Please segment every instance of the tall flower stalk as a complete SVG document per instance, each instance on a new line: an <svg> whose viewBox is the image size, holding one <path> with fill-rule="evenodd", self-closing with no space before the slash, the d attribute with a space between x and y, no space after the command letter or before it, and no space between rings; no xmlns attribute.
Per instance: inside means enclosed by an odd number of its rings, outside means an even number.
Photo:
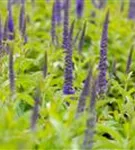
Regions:
<svg viewBox="0 0 135 150"><path fill-rule="evenodd" d="M83 14L84 4L84 0L76 0L76 13L78 18L81 18Z"/></svg>
<svg viewBox="0 0 135 150"><path fill-rule="evenodd" d="M63 40L63 45L65 53L65 65L64 78L64 82L63 93L66 95L70 94L74 94L75 92L73 88L73 70L72 55L72 46L71 39L70 35L71 36L68 28L69 22L69 2L70 2L69 0L65 0L64 9L64 25Z"/></svg>
<svg viewBox="0 0 135 150"><path fill-rule="evenodd" d="M102 34L101 42L100 47L100 58L99 67L99 71L98 86L99 94L102 94L106 92L107 88L107 81L106 77L107 69L107 52L108 36L108 30L109 14L109 10L106 15L106 17L104 23Z"/></svg>
<svg viewBox="0 0 135 150"><path fill-rule="evenodd" d="M11 96L15 95L14 94L15 88L15 76L14 69L13 54L13 45L12 40L14 40L14 24L12 15L11 0L9 0L8 7L8 16L7 23L5 27L5 32L8 32L4 34L7 34L7 38L11 41L8 43L7 42L6 48L9 53L9 76L10 86ZM6 28L7 26L7 30Z"/></svg>

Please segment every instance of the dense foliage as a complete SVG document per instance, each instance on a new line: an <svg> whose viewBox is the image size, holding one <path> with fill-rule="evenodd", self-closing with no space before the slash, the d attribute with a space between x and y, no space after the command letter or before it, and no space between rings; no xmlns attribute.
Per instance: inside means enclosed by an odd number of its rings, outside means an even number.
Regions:
<svg viewBox="0 0 135 150"><path fill-rule="evenodd" d="M108 0L103 8L97 9L90 0L84 0L84 12L79 12L79 18L76 14L76 2L71 0L69 12L69 29L75 18L72 40L73 81L73 87L75 90L75 94L67 95L63 94L65 60L65 52L62 45L63 41L63 14L59 21L55 24L56 28L55 43L52 42L51 32L53 15L53 1L37 0L34 1L26 0L25 5L25 10L23 10L22 5L18 3L12 5L12 13L14 24L14 36L12 40L3 38L2 43L2 48L0 47L0 136L0 149L11 149L56 150L67 150L65 149L75 150L84 149L86 131L90 131L94 136L92 149L111 149L115 150L122 149L131 150L135 149L135 72L135 55L134 51L135 31L135 20L128 18L129 6L128 1L125 1L123 10L121 10L121 1L115 0ZM98 70L100 58L100 45L105 18L109 8L108 42L107 59L107 91L102 95L97 94L95 98L96 84L95 80L98 76ZM0 0L0 9L2 32L7 26L6 22L9 11L6 0ZM81 94L87 95L85 105L84 111L76 116L78 104ZM88 124L93 114L96 118L95 123L93 128L89 128ZM25 12L25 18L22 14L24 25L20 31L20 10ZM82 93L85 79L89 81L90 87L86 92ZM80 51L80 39L84 41ZM94 105L90 104L90 99L94 101ZM0 45L1 47L1 34L0 36ZM85 25L85 31L83 30Z"/></svg>

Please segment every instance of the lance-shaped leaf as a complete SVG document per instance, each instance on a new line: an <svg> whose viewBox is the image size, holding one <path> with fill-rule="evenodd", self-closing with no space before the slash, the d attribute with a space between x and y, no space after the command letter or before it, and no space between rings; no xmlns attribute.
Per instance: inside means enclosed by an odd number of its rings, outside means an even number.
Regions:
<svg viewBox="0 0 135 150"><path fill-rule="evenodd" d="M63 31L63 48L65 48L66 49L68 45L67 43L68 39L68 35L69 31L68 32L69 20L69 4L70 0L65 0L64 3L64 18Z"/></svg>
<svg viewBox="0 0 135 150"><path fill-rule="evenodd" d="M126 70L127 75L129 73L132 60L133 51L134 47L132 46L130 49L127 61Z"/></svg>
<svg viewBox="0 0 135 150"><path fill-rule="evenodd" d="M45 51L44 58L43 71L43 77L45 78L47 75L48 65L47 52L48 51Z"/></svg>
<svg viewBox="0 0 135 150"><path fill-rule="evenodd" d="M92 75L92 69L90 69L88 73L87 77L85 81L83 89L80 96L77 108L76 117L78 117L78 115L84 111L86 106L85 107L86 103L86 100L89 95L90 91L90 86Z"/></svg>
<svg viewBox="0 0 135 150"><path fill-rule="evenodd" d="M116 76L116 68L117 70L116 65L117 64L115 58L112 63L112 67L111 72L112 75Z"/></svg>
<svg viewBox="0 0 135 150"><path fill-rule="evenodd" d="M130 0L129 8L129 12L128 15L129 19L135 19L135 0Z"/></svg>
<svg viewBox="0 0 135 150"><path fill-rule="evenodd" d="M83 46L85 37L86 26L86 22L85 21L83 28L80 38L79 45L78 46L78 50L80 54L82 51Z"/></svg>
<svg viewBox="0 0 135 150"><path fill-rule="evenodd" d="M76 0L76 13L78 18L81 18L83 14L84 4L84 0Z"/></svg>
<svg viewBox="0 0 135 150"><path fill-rule="evenodd" d="M107 52L108 36L108 30L109 14L109 10L106 15L106 18L105 19L103 28L101 41L100 46L100 58L99 67L99 71L98 86L99 94L102 94L106 92L107 88L107 81L106 77L107 69Z"/></svg>
<svg viewBox="0 0 135 150"><path fill-rule="evenodd" d="M69 36L72 46L73 44L73 33L75 24L75 20L73 20L71 26L70 27Z"/></svg>
<svg viewBox="0 0 135 150"><path fill-rule="evenodd" d="M96 100L96 87L97 81L95 80L94 79L91 92L91 96L90 100L91 98L89 109L87 122L85 134L84 138L83 147L85 149L87 149L92 150L94 141L93 137L94 137L95 128L96 122L96 112L95 108Z"/></svg>
<svg viewBox="0 0 135 150"><path fill-rule="evenodd" d="M104 8L107 0L97 0L99 1L95 0L92 0L93 5L97 8L99 9Z"/></svg>
<svg viewBox="0 0 135 150"><path fill-rule="evenodd" d="M15 90L15 77L14 68L13 55L13 46L12 45L8 45L9 51L9 75L10 87L11 95L13 95Z"/></svg>
<svg viewBox="0 0 135 150"><path fill-rule="evenodd" d="M35 99L34 98L35 102L32 115L31 120L31 129L34 130L35 130L36 126L37 118L38 120L39 111L40 97L40 90L38 89L36 90Z"/></svg>

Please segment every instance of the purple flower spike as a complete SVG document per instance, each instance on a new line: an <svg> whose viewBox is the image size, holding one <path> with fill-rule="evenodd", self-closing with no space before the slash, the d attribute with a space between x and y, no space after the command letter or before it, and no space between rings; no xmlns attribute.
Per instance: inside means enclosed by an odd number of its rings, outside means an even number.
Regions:
<svg viewBox="0 0 135 150"><path fill-rule="evenodd" d="M65 48L67 48L68 34L69 18L69 5L70 1L69 0L65 0L64 5L64 27L63 31L64 29L63 34L63 48L67 49Z"/></svg>
<svg viewBox="0 0 135 150"><path fill-rule="evenodd" d="M102 94L106 92L107 88L106 71L107 73L107 51L108 35L108 30L109 14L109 10L106 15L106 16L103 29L102 33L102 37L100 47L100 58L99 67L99 71L98 86L99 94Z"/></svg>
<svg viewBox="0 0 135 150"><path fill-rule="evenodd" d="M68 42L67 45L68 45L66 50L65 51L66 54L65 59L65 68L64 83L63 92L65 95L74 94L75 92L75 90L73 88L73 70L72 55L72 47L71 43L70 38L68 38Z"/></svg>
<svg viewBox="0 0 135 150"><path fill-rule="evenodd" d="M72 55L72 47L71 38L71 34L68 30L69 20L69 2L70 2L69 0L65 0L64 9L64 26L63 41L63 45L65 52L65 69L64 82L63 93L66 95L70 94L74 94L75 92L75 91L72 86L73 86L72 83L73 85L72 81L73 83L73 70Z"/></svg>
<svg viewBox="0 0 135 150"><path fill-rule="evenodd" d="M10 6L9 10L8 19L8 26L9 38L8 36L9 40L13 40L14 38L14 24L12 16L12 11Z"/></svg>
<svg viewBox="0 0 135 150"><path fill-rule="evenodd" d="M135 0L130 0L129 12L128 17L129 15L129 19L135 19Z"/></svg>
<svg viewBox="0 0 135 150"><path fill-rule="evenodd" d="M55 21L59 24L60 24L62 19L61 14L61 4L60 0L56 0L55 5L55 15L54 13L55 17Z"/></svg>
<svg viewBox="0 0 135 150"><path fill-rule="evenodd" d="M83 14L84 2L84 0L76 0L76 13L78 18L81 18Z"/></svg>

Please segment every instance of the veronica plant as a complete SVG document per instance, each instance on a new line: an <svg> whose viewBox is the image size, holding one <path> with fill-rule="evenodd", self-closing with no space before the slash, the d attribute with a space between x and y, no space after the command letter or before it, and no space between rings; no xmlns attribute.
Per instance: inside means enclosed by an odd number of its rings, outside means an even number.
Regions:
<svg viewBox="0 0 135 150"><path fill-rule="evenodd" d="M107 51L108 35L108 30L109 14L109 10L106 15L106 17L104 23L102 34L101 42L100 47L100 58L99 67L99 71L98 86L99 94L102 94L106 92L107 88L107 81L106 77L107 69Z"/></svg>
<svg viewBox="0 0 135 150"><path fill-rule="evenodd" d="M73 80L73 70L72 55L72 47L71 38L68 30L68 26L69 22L68 23L69 17L69 0L65 0L64 9L64 26L63 41L63 45L65 53L65 67L64 78L64 82L63 93L66 95L70 94L74 94L75 92L72 86L73 82L72 84Z"/></svg>

